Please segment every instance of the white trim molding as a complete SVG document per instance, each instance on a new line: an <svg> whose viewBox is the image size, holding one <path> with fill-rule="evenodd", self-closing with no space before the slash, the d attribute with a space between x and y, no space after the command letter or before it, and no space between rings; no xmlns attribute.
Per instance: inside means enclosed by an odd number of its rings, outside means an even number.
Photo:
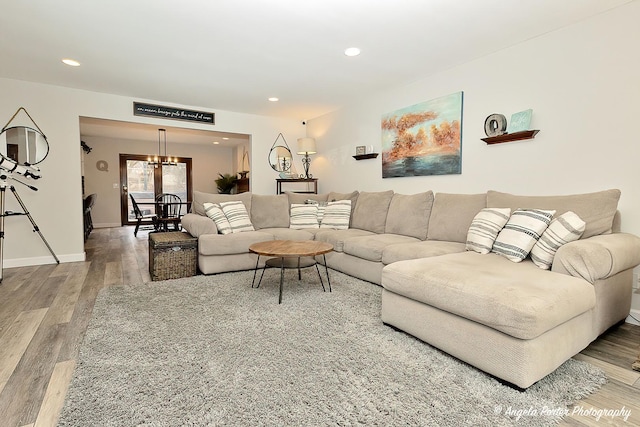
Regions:
<svg viewBox="0 0 640 427"><path fill-rule="evenodd" d="M635 309L631 309L630 312L630 316L627 317L625 321L627 323L640 326L640 322L637 320L640 320L640 310Z"/></svg>
<svg viewBox="0 0 640 427"><path fill-rule="evenodd" d="M8 268L30 266L51 264L55 264L55 259L51 256L43 256L41 257L19 258L4 260L3 267ZM73 254L57 255L61 263L78 262L86 261L86 253L84 252L79 254Z"/></svg>
<svg viewBox="0 0 640 427"><path fill-rule="evenodd" d="M109 228L122 227L122 224L120 223L95 223L94 226L94 228Z"/></svg>

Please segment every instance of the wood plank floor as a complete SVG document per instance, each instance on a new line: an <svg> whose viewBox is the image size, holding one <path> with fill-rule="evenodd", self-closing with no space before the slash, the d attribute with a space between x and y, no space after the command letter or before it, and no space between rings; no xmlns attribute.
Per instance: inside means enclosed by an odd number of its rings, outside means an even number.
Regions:
<svg viewBox="0 0 640 427"><path fill-rule="evenodd" d="M150 280L148 270L148 232L140 232L135 239L131 227L94 230L86 243L87 262L4 269L4 281L0 285L0 426L54 426L63 403L82 340L89 321L97 293L105 286L124 284L142 283ZM612 329L575 357L602 367L610 380L601 390L580 402L583 412L566 417L561 425L568 426L615 425L640 425L640 372L631 370L631 366L640 352L640 326L625 324ZM623 409L632 410L626 422L621 418L603 417L598 421L594 415L588 416L584 412L594 409Z"/></svg>

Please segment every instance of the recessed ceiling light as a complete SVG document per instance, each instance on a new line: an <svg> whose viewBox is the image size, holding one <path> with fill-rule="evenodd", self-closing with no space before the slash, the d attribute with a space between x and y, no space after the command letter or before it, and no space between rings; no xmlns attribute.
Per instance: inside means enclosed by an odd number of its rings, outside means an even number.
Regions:
<svg viewBox="0 0 640 427"><path fill-rule="evenodd" d="M228 137L224 137L221 139L225 140L229 140L229 138Z"/></svg>
<svg viewBox="0 0 640 427"><path fill-rule="evenodd" d="M344 52L345 55L350 57L357 56L361 53L361 50L359 48L355 47L349 47L351 48L347 48Z"/></svg>
<svg viewBox="0 0 640 427"><path fill-rule="evenodd" d="M276 102L279 101L279 98L275 97L271 97L267 99L272 102Z"/></svg>
<svg viewBox="0 0 640 427"><path fill-rule="evenodd" d="M219 141L213 141L213 144L216 145L220 144Z"/></svg>
<svg viewBox="0 0 640 427"><path fill-rule="evenodd" d="M61 60L63 61L62 62L67 65L71 66L76 67L80 66L80 63L77 61L72 59L66 58Z"/></svg>

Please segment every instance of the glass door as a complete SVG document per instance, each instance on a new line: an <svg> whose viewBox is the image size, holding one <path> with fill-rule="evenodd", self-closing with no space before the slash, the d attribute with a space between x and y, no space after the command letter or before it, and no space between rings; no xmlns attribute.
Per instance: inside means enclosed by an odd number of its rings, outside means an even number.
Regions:
<svg viewBox="0 0 640 427"><path fill-rule="evenodd" d="M177 158L177 165L148 164L147 156L120 154L121 205L121 225L135 225L136 219L130 195L135 199L143 215L151 213L157 213L155 200L158 195L165 193L177 194L183 202L181 212L182 216L187 212L190 205L192 197L191 158ZM150 223L150 219L145 221Z"/></svg>

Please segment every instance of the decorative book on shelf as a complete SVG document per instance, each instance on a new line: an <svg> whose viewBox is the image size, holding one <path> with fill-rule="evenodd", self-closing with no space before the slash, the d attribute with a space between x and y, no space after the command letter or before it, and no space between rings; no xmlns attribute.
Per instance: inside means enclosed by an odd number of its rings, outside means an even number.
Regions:
<svg viewBox="0 0 640 427"><path fill-rule="evenodd" d="M367 153L369 154L353 155L354 160L355 159L358 160L369 159L373 159L378 157L379 153Z"/></svg>
<svg viewBox="0 0 640 427"><path fill-rule="evenodd" d="M516 132L490 137L482 138L480 139L488 144L495 144L528 139L533 139L540 130L527 130L523 131Z"/></svg>

